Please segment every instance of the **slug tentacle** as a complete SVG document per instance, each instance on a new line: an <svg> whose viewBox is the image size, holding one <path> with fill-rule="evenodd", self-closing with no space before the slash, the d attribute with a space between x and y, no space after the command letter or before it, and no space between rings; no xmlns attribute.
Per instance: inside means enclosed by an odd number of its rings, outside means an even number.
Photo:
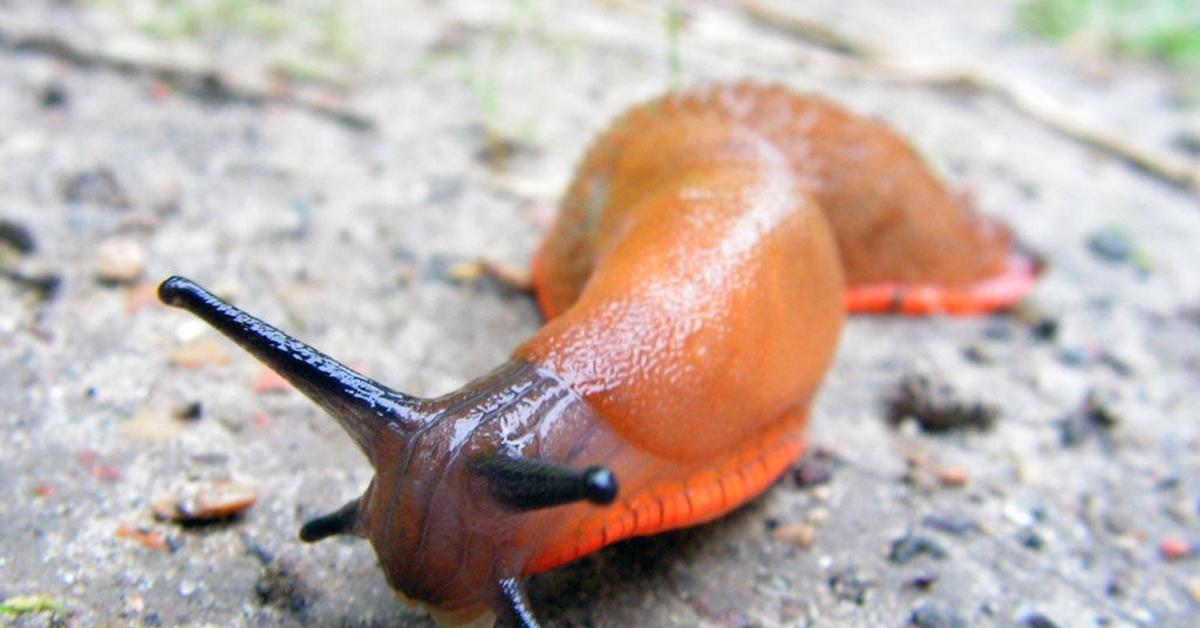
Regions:
<svg viewBox="0 0 1200 628"><path fill-rule="evenodd" d="M533 612L523 585L518 578L504 578L498 582L499 593L504 603L504 609L499 615L499 619L506 624L515 628L539 628L540 625Z"/></svg>
<svg viewBox="0 0 1200 628"><path fill-rule="evenodd" d="M475 469L489 480L492 492L498 501L516 510L534 510L583 501L588 501L597 505L607 505L615 502L618 491L618 483L613 473L604 466L593 466L583 470L578 470L544 461L502 454L497 454L481 458L475 464Z"/></svg>
<svg viewBox="0 0 1200 628"><path fill-rule="evenodd" d="M299 533L299 538L303 541L309 543L319 541L334 535L351 534L358 534L362 531L359 516L359 498L355 498L336 511L314 518L303 525Z"/></svg>
<svg viewBox="0 0 1200 628"><path fill-rule="evenodd" d="M380 432L385 429L404 434L411 433L425 423L424 401L395 391L347 367L298 339L224 301L191 280L173 275L160 285L158 292L161 302L182 308L202 319L271 368L336 419L371 461L375 462Z"/></svg>

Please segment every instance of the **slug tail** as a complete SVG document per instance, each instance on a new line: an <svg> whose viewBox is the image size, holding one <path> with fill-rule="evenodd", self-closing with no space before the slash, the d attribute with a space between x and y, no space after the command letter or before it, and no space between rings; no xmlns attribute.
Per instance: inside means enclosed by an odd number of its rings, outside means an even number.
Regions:
<svg viewBox="0 0 1200 628"><path fill-rule="evenodd" d="M158 292L160 300L166 304L184 309L205 321L276 372L335 418L373 463L381 435L385 430L409 433L422 424L422 400L392 390L352 370L312 347L259 319L222 300L191 280L174 275L161 284Z"/></svg>

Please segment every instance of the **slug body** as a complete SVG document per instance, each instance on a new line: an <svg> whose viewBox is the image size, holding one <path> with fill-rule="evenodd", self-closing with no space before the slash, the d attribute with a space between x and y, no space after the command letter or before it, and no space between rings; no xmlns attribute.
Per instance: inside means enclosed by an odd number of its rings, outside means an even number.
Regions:
<svg viewBox="0 0 1200 628"><path fill-rule="evenodd" d="M721 86L663 98L626 113L590 150L534 263L535 289L549 323L514 352L512 361L450 395L426 401L388 390L178 277L163 283L162 299L200 315L287 378L343 424L378 472L361 498L303 527L305 541L345 532L369 538L393 587L452 621L469 620L490 609L512 624L534 623L518 578L559 565L624 538L700 523L722 515L764 491L804 450L810 402L833 358L846 310L969 313L991 311L1019 300L1035 280L1036 265L1015 250L1009 231L971 212L936 180L912 149L889 128L820 100L776 87Z"/></svg>

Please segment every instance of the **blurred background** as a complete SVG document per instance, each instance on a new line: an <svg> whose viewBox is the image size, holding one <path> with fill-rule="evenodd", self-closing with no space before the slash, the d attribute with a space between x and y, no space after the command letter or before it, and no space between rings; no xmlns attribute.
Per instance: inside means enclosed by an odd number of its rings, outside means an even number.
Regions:
<svg viewBox="0 0 1200 628"><path fill-rule="evenodd" d="M447 392L497 365L542 322L526 286L529 260L584 149L617 114L665 91L720 81L783 83L893 124L980 211L1005 221L1048 268L1034 295L1014 313L975 319L854 318L814 412L812 457L754 504L710 526L625 543L532 580L534 606L549 625L651 626L900 625L1188 625L1200 609L1196 555L1200 526L1200 164L1200 4L1193 0L603 1L0 0L0 491L0 617L17 625L431 625L427 616L395 602L365 542L333 541L310 547L296 541L298 525L361 492L371 473L349 440L316 409L196 320L157 305L153 289L167 274L182 273L399 390L425 396ZM937 393L989 420L944 428L913 419L908 397ZM210 505L184 514L172 506L199 496Z"/></svg>

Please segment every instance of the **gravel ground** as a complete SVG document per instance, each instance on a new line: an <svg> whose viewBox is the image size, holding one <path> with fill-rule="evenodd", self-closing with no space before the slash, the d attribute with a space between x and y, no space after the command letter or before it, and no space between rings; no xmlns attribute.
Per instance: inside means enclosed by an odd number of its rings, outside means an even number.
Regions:
<svg viewBox="0 0 1200 628"><path fill-rule="evenodd" d="M1048 265L1037 291L1017 313L977 319L852 319L814 413L813 444L824 452L740 512L710 525L621 544L531 581L533 604L551 626L1196 625L1200 616L1200 428L1200 205L1196 194L1059 133L995 95L896 78L874 61L851 58L718 2L688 3L674 47L661 5L623 2L356 2L336 11L300 2L279 4L261 20L201 25L193 32L148 38L155 3L0 1L0 437L0 601L39 595L60 610L7 616L17 625L430 625L428 617L395 602L366 543L339 540L306 547L295 538L299 524L361 492L370 471L348 438L300 396L272 385L258 365L188 316L153 303L153 285L168 274L185 274L400 390L427 396L445 392L495 366L541 323L529 296L463 271L479 258L524 267L585 144L625 107L677 85L747 77L813 91L894 124L987 213L1003 218ZM1013 2L821 0L774 5L908 59L960 64L989 77L1038 89L1094 127L1178 160L1200 141L1193 74L1088 57L1031 41L1016 30ZM909 420L887 423L899 384L923 379L995 414L990 426L934 433ZM152 504L198 485L228 479L253 487L259 502L233 521L186 527L154 519Z"/></svg>

